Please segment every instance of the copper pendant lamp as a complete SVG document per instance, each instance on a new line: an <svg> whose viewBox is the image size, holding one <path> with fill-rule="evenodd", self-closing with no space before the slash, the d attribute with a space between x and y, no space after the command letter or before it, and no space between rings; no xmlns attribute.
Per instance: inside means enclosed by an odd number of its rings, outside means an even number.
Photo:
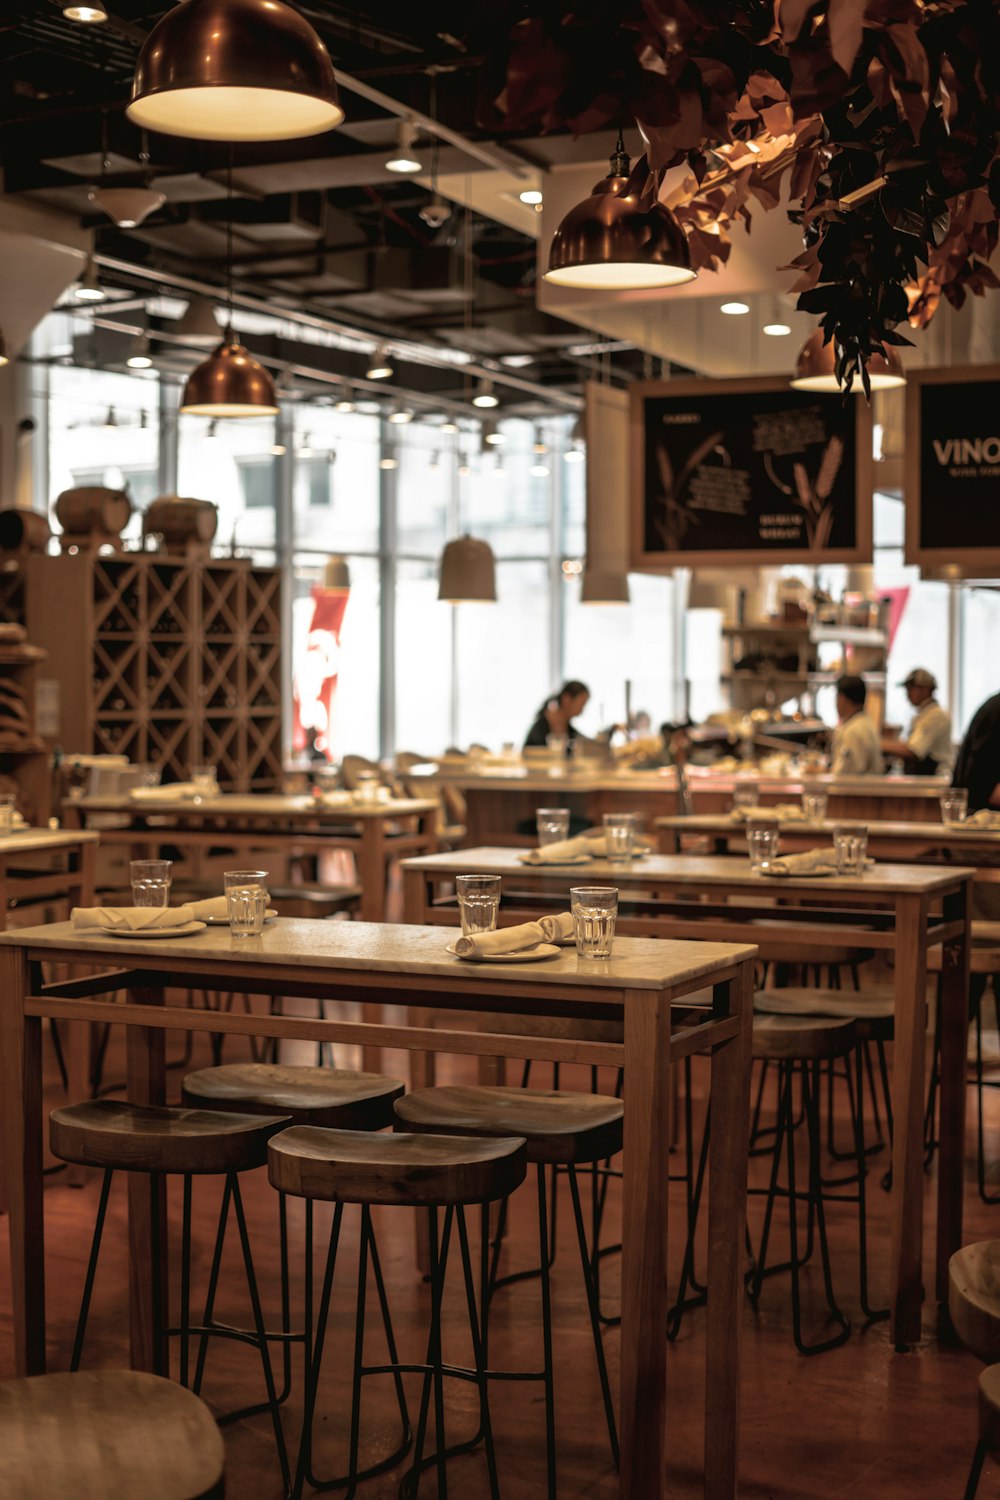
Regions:
<svg viewBox="0 0 1000 1500"><path fill-rule="evenodd" d="M816 329L801 348L796 363L796 372L790 383L792 388L805 391L838 393L841 389L836 376L836 351L833 339L824 342L822 329ZM887 355L874 351L866 362L871 390L896 388L905 384L905 375L899 358L892 346L888 346ZM863 382L856 376L851 388L855 395L863 390Z"/></svg>
<svg viewBox="0 0 1000 1500"><path fill-rule="evenodd" d="M134 124L162 133L200 140L261 141L296 139L334 129L343 119L333 68L325 45L305 18L281 0L181 0L153 28L140 51L127 113Z"/></svg>
<svg viewBox="0 0 1000 1500"><path fill-rule="evenodd" d="M660 202L644 210L636 193L624 194L630 175L630 162L620 133L608 176L595 185L591 196L569 211L554 234L545 279L557 285L594 290L650 289L676 286L695 279L686 238L674 215Z"/></svg>
<svg viewBox="0 0 1000 1500"><path fill-rule="evenodd" d="M447 543L441 557L438 600L454 604L475 602L484 603L495 603L497 599L494 552L487 542L466 534Z"/></svg>

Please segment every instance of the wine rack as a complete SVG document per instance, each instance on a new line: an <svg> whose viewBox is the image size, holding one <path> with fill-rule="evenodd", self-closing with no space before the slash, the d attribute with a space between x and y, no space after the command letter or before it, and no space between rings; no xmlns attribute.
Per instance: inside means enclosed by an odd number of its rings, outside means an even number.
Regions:
<svg viewBox="0 0 1000 1500"><path fill-rule="evenodd" d="M70 751L124 754L134 761L159 763L165 780L186 779L195 763L216 764L221 787L237 791L277 789L281 782L282 734L281 577L278 569L257 567L243 560L176 559L150 554L32 556L26 562L26 619L31 637L49 653L46 675L58 683L59 724L46 741Z"/></svg>

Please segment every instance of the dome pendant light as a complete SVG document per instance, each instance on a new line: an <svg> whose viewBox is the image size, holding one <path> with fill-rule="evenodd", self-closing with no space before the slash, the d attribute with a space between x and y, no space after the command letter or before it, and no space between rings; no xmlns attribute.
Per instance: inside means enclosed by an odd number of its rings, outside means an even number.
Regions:
<svg viewBox="0 0 1000 1500"><path fill-rule="evenodd" d="M489 543L466 534L449 542L444 549L440 564L438 600L453 604L468 603L495 603L497 599L494 555Z"/></svg>
<svg viewBox="0 0 1000 1500"><path fill-rule="evenodd" d="M127 113L134 124L166 134L201 140L242 141L273 141L302 138L335 128L343 119L333 68L325 45L305 18L281 0L183 0L163 16L148 36L140 52Z"/></svg>
<svg viewBox="0 0 1000 1500"><path fill-rule="evenodd" d="M838 383L836 373L836 350L833 338L824 343L822 329L816 329L801 348L796 363L796 372L790 383L793 389L806 391L839 393L842 388ZM871 390L896 388L905 384L905 376L902 365L894 349L888 345L886 355L874 350L866 362ZM863 390L863 383L856 371L851 390L855 395Z"/></svg>
<svg viewBox="0 0 1000 1500"><path fill-rule="evenodd" d="M636 193L624 194L630 177L630 162L620 133L608 176L596 185L591 196L570 210L554 233L545 279L555 285L602 291L674 287L694 279L686 236L672 213L659 202L644 211Z"/></svg>

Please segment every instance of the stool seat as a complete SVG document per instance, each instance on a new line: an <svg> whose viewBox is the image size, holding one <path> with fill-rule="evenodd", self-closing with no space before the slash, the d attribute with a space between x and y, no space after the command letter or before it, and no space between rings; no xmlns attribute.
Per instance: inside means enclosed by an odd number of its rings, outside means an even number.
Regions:
<svg viewBox="0 0 1000 1500"><path fill-rule="evenodd" d="M341 1129L380 1130L393 1123L393 1102L406 1091L404 1081L379 1074L303 1065L268 1064L247 1062L204 1069L186 1075L181 1090L184 1104L198 1108L249 1113L282 1113L293 1122Z"/></svg>
<svg viewBox="0 0 1000 1500"><path fill-rule="evenodd" d="M50 1143L53 1153L63 1160L118 1170L180 1174L214 1174L244 1171L265 1164L268 1139L288 1123L288 1116L267 1116L206 1110L137 1105L105 1099L58 1108L50 1114Z"/></svg>
<svg viewBox="0 0 1000 1500"><path fill-rule="evenodd" d="M623 1103L619 1099L593 1094L499 1086L449 1086L415 1090L396 1102L395 1113L402 1125L413 1130L491 1136L523 1135L527 1143L528 1160L538 1163L572 1164L599 1161L616 1154L622 1146Z"/></svg>
<svg viewBox="0 0 1000 1500"><path fill-rule="evenodd" d="M523 1181L526 1169L525 1140L511 1137L491 1140L458 1138L444 1135L376 1134L361 1131L329 1130L307 1125L291 1126L272 1138L268 1146L268 1170L272 1186L288 1195L345 1203L405 1205L437 1205L479 1203L505 1197Z"/></svg>
<svg viewBox="0 0 1000 1500"><path fill-rule="evenodd" d="M1000 1240L986 1240L966 1245L952 1255L949 1262L948 1308L952 1324L960 1341L988 1365L1000 1361Z"/></svg>
<svg viewBox="0 0 1000 1500"><path fill-rule="evenodd" d="M169 1380L147 1373L109 1370L53 1374L0 1382L0 1493L8 1500L196 1500L221 1500L223 1493L224 1446L220 1431L207 1406L189 1391Z"/></svg>
<svg viewBox="0 0 1000 1500"><path fill-rule="evenodd" d="M996 1454L1000 1449L1000 1364L993 1364L982 1371L979 1380L978 1403L980 1440L992 1454Z"/></svg>
<svg viewBox="0 0 1000 1500"><path fill-rule="evenodd" d="M857 1035L853 1020L819 1016L754 1015L752 1057L768 1061L821 1060L843 1057L850 1053L856 1042Z"/></svg>

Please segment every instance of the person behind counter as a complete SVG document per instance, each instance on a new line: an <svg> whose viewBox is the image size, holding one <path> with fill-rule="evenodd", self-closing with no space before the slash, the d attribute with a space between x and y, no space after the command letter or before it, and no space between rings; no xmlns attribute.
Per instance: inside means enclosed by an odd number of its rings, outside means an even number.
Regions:
<svg viewBox="0 0 1000 1500"><path fill-rule="evenodd" d="M546 702L539 711L524 742L525 747L544 747L550 734L571 739L578 737L579 732L571 721L583 711L590 697L588 686L577 680L569 680L563 684L558 694Z"/></svg>
<svg viewBox="0 0 1000 1500"><path fill-rule="evenodd" d="M959 749L951 785L968 791L968 809L970 813L987 808L1000 808L1000 694L996 694L985 701L975 713Z"/></svg>
<svg viewBox="0 0 1000 1500"><path fill-rule="evenodd" d="M911 671L902 684L915 711L908 733L904 739L883 738L881 748L884 756L902 760L905 772L912 775L950 774L954 757L950 714L936 701L937 681L929 671L918 668Z"/></svg>
<svg viewBox="0 0 1000 1500"><path fill-rule="evenodd" d="M877 731L870 717L865 712L866 688L861 676L846 675L839 678L837 685L837 708L839 723L833 734L831 754L831 773L839 776L882 774L884 767Z"/></svg>

